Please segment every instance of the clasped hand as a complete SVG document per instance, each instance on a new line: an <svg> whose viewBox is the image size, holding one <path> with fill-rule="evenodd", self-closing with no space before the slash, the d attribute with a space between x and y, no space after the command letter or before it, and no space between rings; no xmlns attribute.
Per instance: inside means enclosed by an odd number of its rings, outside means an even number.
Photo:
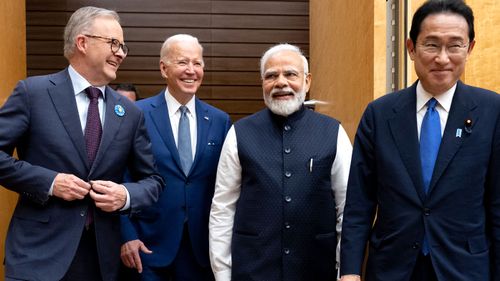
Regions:
<svg viewBox="0 0 500 281"><path fill-rule="evenodd" d="M126 196L125 186L109 181L98 180L87 182L71 174L60 173L55 177L52 195L67 201L80 200L89 195L92 200L94 200L96 207L106 212L112 212L123 208L126 202Z"/></svg>

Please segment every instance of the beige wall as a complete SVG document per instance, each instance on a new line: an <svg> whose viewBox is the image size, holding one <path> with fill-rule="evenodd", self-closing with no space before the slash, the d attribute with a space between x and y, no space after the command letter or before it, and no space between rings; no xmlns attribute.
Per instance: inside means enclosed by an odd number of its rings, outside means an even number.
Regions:
<svg viewBox="0 0 500 281"><path fill-rule="evenodd" d="M475 20L476 43L473 51L467 63L464 79L466 83L495 91L500 93L500 47L499 43L500 37L500 1L496 0L468 0L467 2L472 8L474 12Z"/></svg>
<svg viewBox="0 0 500 281"><path fill-rule="evenodd" d="M385 92L385 1L375 1L361 5L356 1L330 0L332 1L310 0L310 61L313 78L310 94L310 98L328 102L327 106L319 106L318 111L333 116L341 121L348 134L353 139L361 114L368 103Z"/></svg>
<svg viewBox="0 0 500 281"><path fill-rule="evenodd" d="M26 77L26 54L25 31L25 1L13 0L2 0L0 3L0 38L2 38L2 42L0 46L0 75L2 78L0 85L0 105L4 105L3 104L18 80ZM5 233L17 198L16 194L1 187L0 192L0 260L3 262ZM0 269L0 281L4 278L3 265Z"/></svg>

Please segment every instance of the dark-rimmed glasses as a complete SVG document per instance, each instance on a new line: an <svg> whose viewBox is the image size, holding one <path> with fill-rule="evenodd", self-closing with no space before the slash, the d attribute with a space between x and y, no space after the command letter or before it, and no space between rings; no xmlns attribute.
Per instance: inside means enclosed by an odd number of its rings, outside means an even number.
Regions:
<svg viewBox="0 0 500 281"><path fill-rule="evenodd" d="M96 35L82 34L85 36L91 38L107 40L107 43L110 43L111 50L113 54L116 54L119 50L121 48L124 54L127 55L129 51L129 47L124 44L120 43L120 41L119 40L114 38L106 37Z"/></svg>

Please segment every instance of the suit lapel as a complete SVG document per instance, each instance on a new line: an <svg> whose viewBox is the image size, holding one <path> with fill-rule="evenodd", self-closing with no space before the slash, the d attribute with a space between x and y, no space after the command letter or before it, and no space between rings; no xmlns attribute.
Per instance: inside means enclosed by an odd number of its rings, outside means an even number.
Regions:
<svg viewBox="0 0 500 281"><path fill-rule="evenodd" d="M72 84L67 69L54 75L49 78L51 82L54 86L48 88L48 92L61 121L74 145L82 161L89 170L87 157L85 149L85 143L82 126L81 125Z"/></svg>
<svg viewBox="0 0 500 281"><path fill-rule="evenodd" d="M108 148L113 141L116 135L120 128L123 121L126 116L127 112L125 112L125 115L121 116L115 113L115 106L123 106L119 101L123 98L117 94L113 95L111 88L110 89L107 85L105 97L106 101L106 106L104 123L102 136L100 146L93 165L92 170L96 167L103 157Z"/></svg>
<svg viewBox="0 0 500 281"><path fill-rule="evenodd" d="M158 133L163 141L170 152L175 162L178 167L181 174L183 174L182 170L182 166L180 160L177 147L175 142L170 119L165 98L165 92L163 91L159 94L152 100L151 105L152 108L149 114Z"/></svg>
<svg viewBox="0 0 500 281"><path fill-rule="evenodd" d="M208 134L210 127L211 123L211 116L210 116L206 106L198 99L196 97L195 104L196 108L197 128L197 140L196 151L194 161L192 165L191 171L193 171L193 168L200 160L208 143Z"/></svg>
<svg viewBox="0 0 500 281"><path fill-rule="evenodd" d="M388 120L391 132L404 164L412 180L417 193L421 200L425 201L425 194L423 188L419 151L419 147L416 117L416 83L411 87L404 90L400 93L396 103L393 108L394 114L393 118Z"/></svg>
<svg viewBox="0 0 500 281"><path fill-rule="evenodd" d="M468 119L474 120L474 125L479 117L473 116L473 111L477 106L476 102L472 99L472 97L467 91L467 86L459 81L455 92L449 114L440 147L429 189L429 193L431 192L460 147L465 139L470 135L464 130L465 120ZM459 137L457 137L457 129L461 129L463 134Z"/></svg>

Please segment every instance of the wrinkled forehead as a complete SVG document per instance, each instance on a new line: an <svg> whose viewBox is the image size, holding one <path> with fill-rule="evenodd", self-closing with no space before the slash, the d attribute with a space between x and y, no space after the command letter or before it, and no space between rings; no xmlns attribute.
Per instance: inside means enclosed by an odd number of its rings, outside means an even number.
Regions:
<svg viewBox="0 0 500 281"><path fill-rule="evenodd" d="M264 72L275 71L287 71L292 70L299 71L303 69L303 62L299 54L293 51L285 50L286 51L281 51L274 54L267 60L264 66Z"/></svg>

